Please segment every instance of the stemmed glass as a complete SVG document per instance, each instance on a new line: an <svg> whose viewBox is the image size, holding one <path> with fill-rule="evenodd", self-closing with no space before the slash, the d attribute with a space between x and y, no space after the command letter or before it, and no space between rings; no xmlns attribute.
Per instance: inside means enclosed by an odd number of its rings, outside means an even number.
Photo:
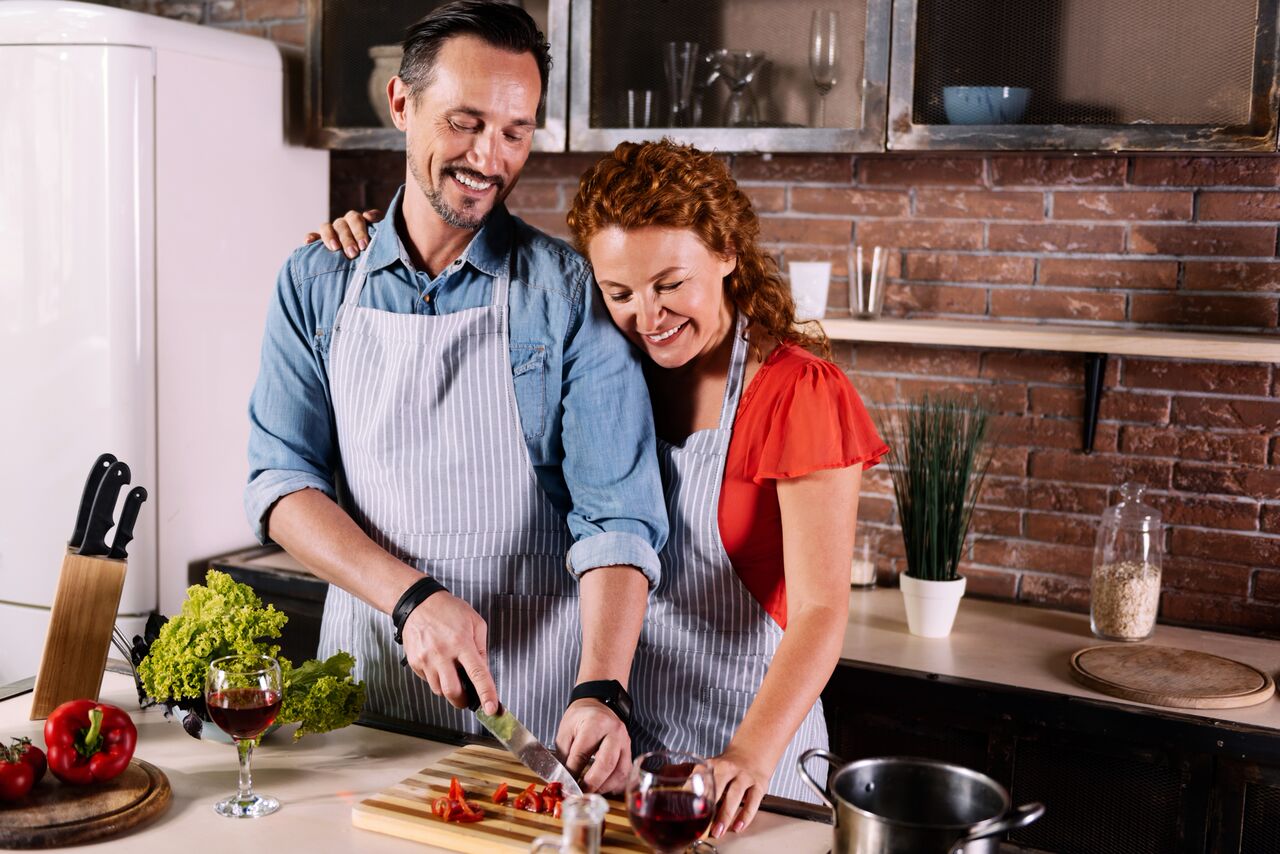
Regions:
<svg viewBox="0 0 1280 854"><path fill-rule="evenodd" d="M818 127L825 127L825 98L838 81L840 70L840 62L838 44L838 12L834 10L817 10L813 13L810 38L810 72L819 95Z"/></svg>
<svg viewBox="0 0 1280 854"><path fill-rule="evenodd" d="M206 677L205 700L211 721L233 738L239 753L239 781L237 794L215 804L215 811L224 816L242 818L265 816L277 811L280 805L278 800L252 792L251 762L255 741L274 721L281 708L283 694L281 669L273 657L256 655L238 655L219 658L210 663Z"/></svg>
<svg viewBox="0 0 1280 854"><path fill-rule="evenodd" d="M707 760L695 755L665 750L643 754L635 760L627 785L626 800L630 820L638 835L658 854L674 854L692 846L695 851L716 852L715 846L699 839L708 828L716 808L714 774Z"/></svg>

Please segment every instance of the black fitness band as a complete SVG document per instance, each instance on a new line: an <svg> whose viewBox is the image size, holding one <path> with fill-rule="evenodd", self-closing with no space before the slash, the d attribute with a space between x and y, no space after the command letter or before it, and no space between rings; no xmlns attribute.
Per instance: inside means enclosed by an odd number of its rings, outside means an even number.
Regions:
<svg viewBox="0 0 1280 854"><path fill-rule="evenodd" d="M423 602L435 593L447 590L444 586L432 577L427 576L420 579L411 585L402 595L393 609L391 617L396 630L394 639L397 644L403 644L402 635L403 627L412 612Z"/></svg>
<svg viewBox="0 0 1280 854"><path fill-rule="evenodd" d="M632 713L632 701L630 696L620 683L616 680L596 680L578 684L571 692L569 704L581 699L596 699L602 703L608 708L620 719L624 725L628 724Z"/></svg>

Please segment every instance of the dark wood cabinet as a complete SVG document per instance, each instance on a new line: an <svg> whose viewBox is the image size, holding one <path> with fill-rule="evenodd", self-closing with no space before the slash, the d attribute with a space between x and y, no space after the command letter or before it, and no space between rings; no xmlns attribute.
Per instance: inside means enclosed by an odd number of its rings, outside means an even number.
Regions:
<svg viewBox="0 0 1280 854"><path fill-rule="evenodd" d="M1172 852L1280 852L1280 733L1118 704L845 662L837 670L823 696L834 753L849 761L873 756L915 755L953 762L985 772L1009 788L1015 803L1043 801L1048 809L1041 821L1013 834L1008 842L1028 850L1072 854L1168 854Z"/></svg>

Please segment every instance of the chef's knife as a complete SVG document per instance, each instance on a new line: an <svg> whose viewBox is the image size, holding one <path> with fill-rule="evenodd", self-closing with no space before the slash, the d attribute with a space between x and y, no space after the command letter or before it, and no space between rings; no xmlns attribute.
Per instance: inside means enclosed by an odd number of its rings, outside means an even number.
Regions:
<svg viewBox="0 0 1280 854"><path fill-rule="evenodd" d="M105 541L106 534L114 524L116 500L122 487L130 483L131 475L128 465L117 460L107 471L99 485L93 501L82 544L78 553L85 556L104 556L110 553Z"/></svg>
<svg viewBox="0 0 1280 854"><path fill-rule="evenodd" d="M131 490L125 500L109 554L112 559L124 559L128 556L126 550L133 537L133 529L139 514L141 505L148 497L147 490L141 485Z"/></svg>
<svg viewBox="0 0 1280 854"><path fill-rule="evenodd" d="M523 764L545 782L560 782L566 795L582 795L583 791L570 772L550 750L539 742L537 738L507 709L500 706L498 714L490 715L483 711L473 684L467 675L459 668L458 672L468 697L468 706L479 722Z"/></svg>
<svg viewBox="0 0 1280 854"><path fill-rule="evenodd" d="M112 453L103 453L96 459L86 480L78 510L73 533L68 543L68 547L72 549L78 549L83 541L93 502L100 484L110 466L118 460Z"/></svg>

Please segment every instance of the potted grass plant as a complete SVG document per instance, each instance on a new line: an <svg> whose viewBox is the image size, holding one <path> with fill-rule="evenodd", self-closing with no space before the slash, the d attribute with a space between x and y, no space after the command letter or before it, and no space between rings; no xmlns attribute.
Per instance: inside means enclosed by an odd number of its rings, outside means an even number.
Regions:
<svg viewBox="0 0 1280 854"><path fill-rule="evenodd" d="M911 634L927 637L946 637L950 632L966 582L958 572L974 506L991 460L990 412L976 402L952 396L925 396L881 420L881 432L891 448L888 457L908 567L899 579Z"/></svg>

